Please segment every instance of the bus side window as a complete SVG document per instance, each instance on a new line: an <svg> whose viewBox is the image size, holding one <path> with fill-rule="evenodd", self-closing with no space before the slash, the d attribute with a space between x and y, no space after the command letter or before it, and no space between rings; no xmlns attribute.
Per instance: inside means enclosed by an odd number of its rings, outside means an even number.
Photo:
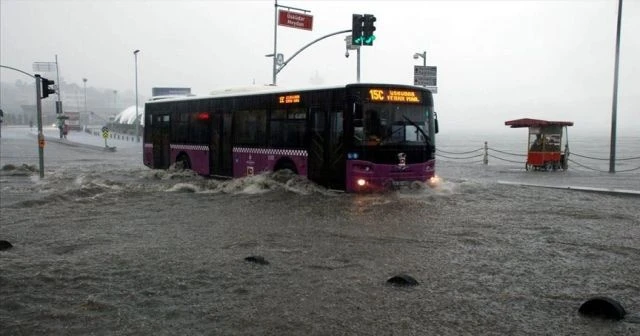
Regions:
<svg viewBox="0 0 640 336"><path fill-rule="evenodd" d="M265 132L266 128L266 110L240 110L234 112L234 136L235 138L234 143L247 146L263 146L266 140Z"/></svg>
<svg viewBox="0 0 640 336"><path fill-rule="evenodd" d="M189 127L190 116L187 109L187 102L178 102L174 105L173 116L174 114L173 122L174 130L172 133L172 137L171 141L177 143L188 143L189 139L188 131Z"/></svg>

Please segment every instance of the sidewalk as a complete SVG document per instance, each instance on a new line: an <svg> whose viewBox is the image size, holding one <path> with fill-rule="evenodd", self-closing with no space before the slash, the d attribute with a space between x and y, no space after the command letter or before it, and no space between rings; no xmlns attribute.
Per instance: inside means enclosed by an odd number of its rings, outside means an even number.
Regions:
<svg viewBox="0 0 640 336"><path fill-rule="evenodd" d="M134 136L128 135L110 134L115 138L107 138L105 146L105 140L102 136L100 130L93 130L93 134L81 131L70 131L68 134L66 139L60 139L58 128L52 127L43 127L43 133L47 142L54 142L71 146L80 146L97 150L108 151L115 151L119 148L135 148L142 147L141 143L137 142ZM34 127L31 131L32 134L37 135L37 131Z"/></svg>

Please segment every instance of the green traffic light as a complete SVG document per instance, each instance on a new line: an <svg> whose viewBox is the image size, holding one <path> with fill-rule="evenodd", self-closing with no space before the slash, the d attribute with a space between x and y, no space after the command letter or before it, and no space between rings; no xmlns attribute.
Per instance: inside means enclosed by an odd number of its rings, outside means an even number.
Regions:
<svg viewBox="0 0 640 336"><path fill-rule="evenodd" d="M374 35L370 35L372 36L369 36L364 39L364 43L367 44L372 44L373 42L376 38Z"/></svg>

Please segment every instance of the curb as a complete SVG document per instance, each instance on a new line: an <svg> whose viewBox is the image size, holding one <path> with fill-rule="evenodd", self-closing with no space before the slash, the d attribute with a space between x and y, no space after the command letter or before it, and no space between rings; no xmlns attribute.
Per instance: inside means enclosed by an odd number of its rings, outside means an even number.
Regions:
<svg viewBox="0 0 640 336"><path fill-rule="evenodd" d="M107 146L107 147L87 144L75 142L64 139L59 139L54 137L46 136L45 134L45 141L50 142L61 144L72 147L78 147L90 149L98 151L109 152L116 152L116 147ZM32 133L32 135L37 136L37 135Z"/></svg>
<svg viewBox="0 0 640 336"><path fill-rule="evenodd" d="M514 182L502 181L498 181L498 184L507 185L524 186L557 189L574 190L578 191L589 192L601 193L605 194L618 195L635 196L640 197L640 191L627 189L605 188L588 187L580 186L553 186L547 185L526 183Z"/></svg>

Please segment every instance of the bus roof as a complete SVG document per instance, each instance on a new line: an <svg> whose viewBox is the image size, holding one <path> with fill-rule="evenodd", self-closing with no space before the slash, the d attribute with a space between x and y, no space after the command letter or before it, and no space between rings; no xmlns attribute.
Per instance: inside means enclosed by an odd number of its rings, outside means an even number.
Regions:
<svg viewBox="0 0 640 336"><path fill-rule="evenodd" d="M174 99L176 98L191 97L196 95L190 94L187 95L166 95L154 96L149 99L149 101L154 101L166 99Z"/></svg>
<svg viewBox="0 0 640 336"><path fill-rule="evenodd" d="M185 96L167 97L162 99L146 101L147 104L159 103L171 101L195 100L212 98L235 97L263 94L283 93L296 91L297 92L321 90L344 88L350 86L381 86L414 88L428 91L427 89L421 86L402 84L372 83L351 83L353 84L323 86L301 87L303 88L281 87L268 85L262 86L250 86L216 90L212 91L207 95L203 95L199 96L195 95Z"/></svg>

